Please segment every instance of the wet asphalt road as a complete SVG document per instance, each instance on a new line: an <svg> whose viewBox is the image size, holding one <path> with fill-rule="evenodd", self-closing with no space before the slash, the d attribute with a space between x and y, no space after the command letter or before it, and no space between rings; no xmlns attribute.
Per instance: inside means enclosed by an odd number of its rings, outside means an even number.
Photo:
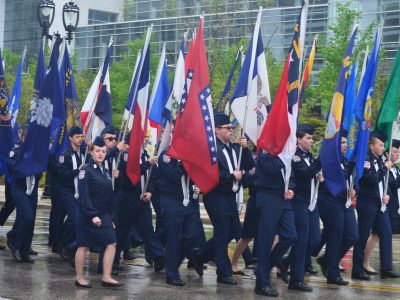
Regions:
<svg viewBox="0 0 400 300"><path fill-rule="evenodd" d="M44 200L38 208L33 248L40 253L36 258L34 264L18 264L14 262L9 248L0 252L0 298L11 299L193 299L263 299L264 297L256 295L254 291L255 277L251 269L244 269L246 276L237 277L239 283L236 287L216 284L215 266L210 264L203 277L199 278L193 270L187 270L185 262L181 267L182 279L187 282L185 287L173 287L166 284L164 272L154 273L153 269L147 264L141 250L135 250L140 257L131 262L123 262L124 267L117 279L125 283L125 286L117 290L112 290L101 287L100 282L101 278L96 272L97 254L90 254L87 259L86 275L93 285L91 290L77 289L74 285L74 271L68 263L61 260L58 255L51 253L51 248L47 246L49 209ZM340 287L326 284L326 280L319 273L317 276L307 277L306 281L315 288L313 293L305 293L289 291L284 283L272 275L273 281L281 295L282 299L393 299L400 299L400 280L380 280L377 275L371 282L352 281L347 287ZM400 237L395 237L393 241L393 255L396 270L400 270ZM5 235L12 225L14 218L13 213L4 227L0 227L0 244L5 245ZM341 264L348 270L344 275L344 279L350 279L351 253L349 253ZM374 254L372 265L379 269L379 252L377 248ZM0 201L2 201L3 193L0 193ZM233 243L231 249L235 248Z"/></svg>

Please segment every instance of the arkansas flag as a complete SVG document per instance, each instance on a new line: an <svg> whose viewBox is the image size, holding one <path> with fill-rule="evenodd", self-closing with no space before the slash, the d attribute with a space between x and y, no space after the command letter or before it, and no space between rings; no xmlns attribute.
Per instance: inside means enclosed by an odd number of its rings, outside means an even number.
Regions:
<svg viewBox="0 0 400 300"><path fill-rule="evenodd" d="M81 122L86 137L93 139L100 134L101 130L106 126L111 125L112 121L111 96L109 73L109 66L112 53L112 47L113 41L111 38L107 51L103 65L100 69L91 87L80 113Z"/></svg>
<svg viewBox="0 0 400 300"><path fill-rule="evenodd" d="M128 158L126 170L127 175L134 186L139 182L141 177L140 170L140 160L143 147L143 140L145 136L147 118L147 111L149 98L150 76L150 38L152 30L152 25L148 30L145 42L140 59L137 71L133 73L135 77L132 82L131 89L129 93L133 98L126 101L134 101L131 109L133 114L133 120L128 153Z"/></svg>
<svg viewBox="0 0 400 300"><path fill-rule="evenodd" d="M180 111L179 118L179 124L175 128L171 146L168 155L181 161L186 171L190 177L205 195L217 186L219 179L218 171L217 154L214 119L211 100L211 95L206 52L203 34L203 19L201 18L198 32L195 40L189 49L188 57L194 57L197 59L189 60L188 66L184 66L191 75L191 81L190 88L184 108L184 111Z"/></svg>
<svg viewBox="0 0 400 300"><path fill-rule="evenodd" d="M299 77L301 66L302 51L307 17L308 1L304 1L302 8L301 13L295 27L292 43L288 53L284 69L280 83L272 108L257 144L261 148L272 155L280 157L285 166L285 174L286 190L291 172L291 162L296 150L296 135L299 104Z"/></svg>

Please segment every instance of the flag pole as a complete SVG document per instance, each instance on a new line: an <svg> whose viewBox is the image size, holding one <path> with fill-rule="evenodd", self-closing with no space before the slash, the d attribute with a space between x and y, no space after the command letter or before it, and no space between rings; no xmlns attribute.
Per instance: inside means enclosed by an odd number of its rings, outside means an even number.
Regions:
<svg viewBox="0 0 400 300"><path fill-rule="evenodd" d="M256 50L258 42L258 38L259 34L261 18L262 11L262 7L260 5L259 10L259 12L257 17L256 28L258 25L258 33L255 35L257 39L255 43L253 38L252 52L251 54L255 61ZM250 86L248 83L247 88L247 97L244 115L243 122L241 137L242 140L245 136L247 118L249 103L248 99L249 95ZM243 147L240 147L238 161L236 170L240 170L241 161L242 159ZM250 77L247 77L252 79L252 75L254 70L254 63L250 65L249 72L249 76ZM239 184L238 181L235 181L233 187L233 192L237 192L239 188Z"/></svg>
<svg viewBox="0 0 400 300"><path fill-rule="evenodd" d="M85 133L86 131L85 137L85 141L87 138L91 138L91 131L93 127L94 121L93 115L97 105L100 93L102 89L102 86L97 89L95 100L92 106L89 114L87 118L83 127L83 132ZM89 147L87 145L86 147L85 155L83 158L82 162L84 165L87 156ZM109 43L108 48L113 44L113 36L111 36L110 39ZM104 67L104 62L102 67L103 69Z"/></svg>
<svg viewBox="0 0 400 300"><path fill-rule="evenodd" d="M150 42L150 38L153 28L153 24L151 24L147 31L147 33L145 42L144 47L144 51L142 57L141 63L139 67L137 80L135 83L133 97L129 112L129 116L127 122L125 122L125 124L123 132L121 139L121 141L125 139L127 128L128 128L129 120L131 117L132 111L135 101L135 99L137 92L140 80L140 75L142 71L145 57L146 57L148 46ZM118 169L119 164L120 160L121 152L119 152L115 168ZM142 143L142 149L143 147L143 141L139 141Z"/></svg>

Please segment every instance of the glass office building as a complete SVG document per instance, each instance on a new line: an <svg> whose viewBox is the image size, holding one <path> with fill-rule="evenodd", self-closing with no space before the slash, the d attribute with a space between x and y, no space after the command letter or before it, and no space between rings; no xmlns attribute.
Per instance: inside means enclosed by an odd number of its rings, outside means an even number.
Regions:
<svg viewBox="0 0 400 300"><path fill-rule="evenodd" d="M78 58L79 70L91 68L96 70L101 64L110 36L114 37L114 59L118 59L124 52L136 57L136 53L128 53L127 42L144 36L146 29L153 23L153 36L156 46L153 52L161 51L162 44L166 43L168 63L173 65L179 51L179 44L183 34L188 28L192 29L197 27L200 14L204 14L204 28L206 43L213 39L219 43L232 44L244 37L251 37L259 5L263 5L261 28L264 46L270 48L274 56L280 60L284 59L291 41L294 23L299 14L302 0L233 1L226 1L225 4L217 5L211 0L204 1L188 0L157 0L143 1L135 1L129 16L130 21L88 25L77 29L75 49ZM352 0L351 7L362 12L361 32L372 22L383 22L383 46L386 50L388 60L394 59L400 38L400 0ZM336 21L336 5L344 1L332 0L310 0L308 16L306 44L311 44L314 35L328 33L328 24ZM315 70L323 63L316 57Z"/></svg>

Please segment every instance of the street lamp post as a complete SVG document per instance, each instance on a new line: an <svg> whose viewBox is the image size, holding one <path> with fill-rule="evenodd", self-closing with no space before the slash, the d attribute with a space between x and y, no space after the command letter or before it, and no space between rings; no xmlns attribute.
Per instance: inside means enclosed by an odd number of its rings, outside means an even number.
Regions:
<svg viewBox="0 0 400 300"><path fill-rule="evenodd" d="M79 8L74 2L70 1L65 3L63 7L62 16L64 29L66 30L67 34L66 40L70 43L73 38L73 34L76 30L78 25L79 19ZM38 18L39 24L42 29L42 36L46 36L48 39L52 39L52 37L49 33L49 29L54 21L55 11L55 3L51 0L41 0L38 6Z"/></svg>
<svg viewBox="0 0 400 300"><path fill-rule="evenodd" d="M69 45L72 39L73 39L72 35L76 30L78 25L79 19L79 7L71 1L69 2L64 4L63 9L63 25L65 29L67 32L67 36L66 40L68 40Z"/></svg>
<svg viewBox="0 0 400 300"><path fill-rule="evenodd" d="M55 13L55 5L53 1L51 0L42 0L39 4L37 13L40 26L42 29L42 36L45 36L51 39L51 36L49 36L49 29L51 26L53 22Z"/></svg>

